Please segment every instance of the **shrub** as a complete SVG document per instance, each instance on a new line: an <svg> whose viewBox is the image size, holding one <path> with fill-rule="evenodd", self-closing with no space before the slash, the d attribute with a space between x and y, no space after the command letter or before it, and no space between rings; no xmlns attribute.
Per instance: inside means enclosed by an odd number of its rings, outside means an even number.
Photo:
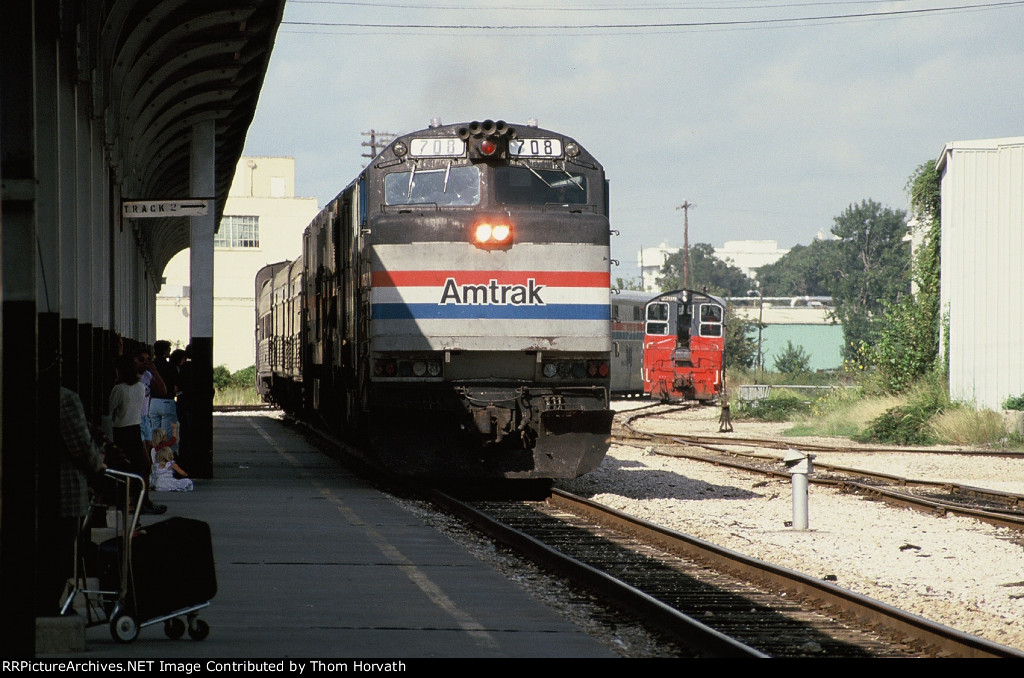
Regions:
<svg viewBox="0 0 1024 678"><path fill-rule="evenodd" d="M212 379L215 391L219 391L224 389L231 385L231 373L225 365L219 365L213 368Z"/></svg>
<svg viewBox="0 0 1024 678"><path fill-rule="evenodd" d="M787 421L795 415L809 412L810 405L803 396L781 389L773 389L769 397L754 403L742 404L739 408L737 414L739 418L745 418L776 422Z"/></svg>
<svg viewBox="0 0 1024 678"><path fill-rule="evenodd" d="M1024 411L1024 394L1021 395L1008 397L1003 404L1003 409L1008 410Z"/></svg>
<svg viewBox="0 0 1024 678"><path fill-rule="evenodd" d="M787 341L786 348L775 357L774 364L775 370L781 373L792 374L798 374L809 372L810 357L804 350L802 346L794 346L791 341Z"/></svg>
<svg viewBox="0 0 1024 678"><path fill-rule="evenodd" d="M934 442L934 431L929 425L930 419L944 409L950 407L950 402L942 379L933 374L922 379L909 391L906 403L889 409L871 422L864 432L855 439L865 442L875 442L908 445L926 445Z"/></svg>
<svg viewBox="0 0 1024 678"><path fill-rule="evenodd" d="M247 388L255 385L255 365L253 365L235 372L231 375L230 384L231 386L241 388Z"/></svg>

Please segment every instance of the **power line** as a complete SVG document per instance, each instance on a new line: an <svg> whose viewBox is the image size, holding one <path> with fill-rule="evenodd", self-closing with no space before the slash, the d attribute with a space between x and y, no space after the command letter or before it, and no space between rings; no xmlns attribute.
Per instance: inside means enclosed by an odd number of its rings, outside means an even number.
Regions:
<svg viewBox="0 0 1024 678"><path fill-rule="evenodd" d="M439 5L411 4L342 0L289 0L289 5L321 5L351 7L363 7L377 9L392 9L434 11L513 11L517 13L530 12L569 12L574 13L599 12L708 11L758 10L841 5L871 5L913 2L918 0L828 0L801 2L781 2L769 4L737 4L733 6L677 3L671 4L664 3L647 5L632 3L618 4L612 3L596 7L593 3L581 4L561 4L557 6L543 6L459 4Z"/></svg>
<svg viewBox="0 0 1024 678"><path fill-rule="evenodd" d="M678 22L581 24L460 24L386 23L299 21L282 21L282 25L303 26L403 30L407 29L508 31L525 30L630 30L647 29L782 26L822 22L847 21L918 16L924 15L1011 7L1024 5L1024 0L1012 0L1001 2L968 4L944 7L929 7L925 8L779 18Z"/></svg>

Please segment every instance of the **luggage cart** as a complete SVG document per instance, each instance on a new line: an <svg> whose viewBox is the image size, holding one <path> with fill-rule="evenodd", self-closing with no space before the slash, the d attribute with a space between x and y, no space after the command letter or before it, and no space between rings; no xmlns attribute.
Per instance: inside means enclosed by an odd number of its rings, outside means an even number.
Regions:
<svg viewBox="0 0 1024 678"><path fill-rule="evenodd" d="M202 521L174 518L143 528L138 525L142 501L133 502L133 486L139 490L134 497L140 497L148 482L139 475L108 469L104 474L114 489L112 506L96 502L93 507L114 508L117 515L114 537L99 544L90 564L90 549L83 547L90 542L79 539L76 545L74 581L60 611L65 614L79 595L83 596L87 626L108 624L114 641L125 643L134 642L142 628L161 623L168 638L179 640L187 630L193 640L203 640L209 635L209 625L198 617L199 610L207 607L216 590L209 526ZM197 574L184 577L184 586L172 587L161 586L162 577L168 570L176 577L185 566L196 569ZM89 570L95 565L99 588L88 587ZM93 514L92 510L83 525L83 534L88 528ZM175 543L176 538L187 543Z"/></svg>

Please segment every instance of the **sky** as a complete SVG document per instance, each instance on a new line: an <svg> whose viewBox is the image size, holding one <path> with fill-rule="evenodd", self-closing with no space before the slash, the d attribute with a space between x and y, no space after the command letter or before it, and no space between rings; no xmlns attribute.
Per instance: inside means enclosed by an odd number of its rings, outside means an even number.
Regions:
<svg viewBox="0 0 1024 678"><path fill-rule="evenodd" d="M809 243L848 207L868 198L894 209L908 209L906 182L920 164L936 159L947 141L1024 136L1024 2L933 0L812 2L801 0L546 0L384 0L373 2L289 0L243 154L295 157L297 195L316 197L322 206L344 188L367 162L364 131L404 133L423 128L436 116L446 124L491 118L519 125L535 117L541 126L573 137L603 164L610 183L613 255L620 263L611 277L635 278L638 274L637 251L642 247L683 244L683 202L697 206L689 211L689 240L720 246L730 240L776 240L781 248Z"/></svg>

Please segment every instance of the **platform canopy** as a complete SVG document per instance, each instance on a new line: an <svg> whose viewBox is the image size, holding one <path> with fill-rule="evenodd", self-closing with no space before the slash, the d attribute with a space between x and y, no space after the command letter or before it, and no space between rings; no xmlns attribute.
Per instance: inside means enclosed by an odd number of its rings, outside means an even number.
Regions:
<svg viewBox="0 0 1024 678"><path fill-rule="evenodd" d="M219 220L255 109L286 0L114 0L60 3L64 26L90 26L94 33L86 37L79 58L79 73L95 73L92 102L94 114L103 120L110 161L125 200L175 200L191 198L215 198L216 216ZM213 119L216 126L216 188L214 196L190 196L189 191L191 130L197 122ZM149 219L143 232L153 272L159 276L170 257L189 246L188 218Z"/></svg>

